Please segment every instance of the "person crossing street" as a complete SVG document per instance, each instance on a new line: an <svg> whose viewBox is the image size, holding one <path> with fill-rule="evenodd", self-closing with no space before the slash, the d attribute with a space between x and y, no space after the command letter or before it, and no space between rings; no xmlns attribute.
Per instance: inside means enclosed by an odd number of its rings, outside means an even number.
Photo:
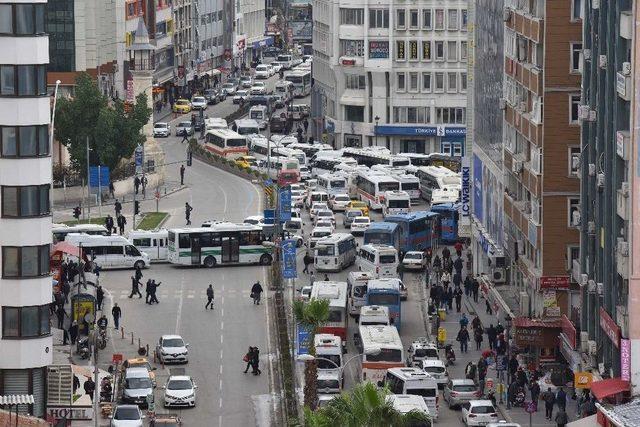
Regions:
<svg viewBox="0 0 640 427"><path fill-rule="evenodd" d="M251 291L251 295L255 304L259 305L260 303L261 294L263 291L263 289L258 280L252 287Z"/></svg>
<svg viewBox="0 0 640 427"><path fill-rule="evenodd" d="M214 299L214 290L211 283L209 285L206 291L207 298L207 302L205 306L205 311L210 305L210 309L214 310L214 303L213 305Z"/></svg>
<svg viewBox="0 0 640 427"><path fill-rule="evenodd" d="M136 293L139 297L140 300L142 297L142 295L139 289L140 283L136 278L135 276L131 276L132 284L131 292L128 298L132 298Z"/></svg>
<svg viewBox="0 0 640 427"><path fill-rule="evenodd" d="M193 208L188 202L185 202L185 213L186 225L191 225L190 217L192 212Z"/></svg>

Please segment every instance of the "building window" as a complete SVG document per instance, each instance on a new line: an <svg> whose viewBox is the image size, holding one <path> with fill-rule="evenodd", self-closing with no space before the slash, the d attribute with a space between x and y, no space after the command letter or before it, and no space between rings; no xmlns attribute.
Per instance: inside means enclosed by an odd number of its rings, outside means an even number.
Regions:
<svg viewBox="0 0 640 427"><path fill-rule="evenodd" d="M425 92L431 92L431 73L427 72L423 73L422 74L422 91Z"/></svg>
<svg viewBox="0 0 640 427"><path fill-rule="evenodd" d="M581 222L580 201L580 197L568 197L568 227L579 227Z"/></svg>
<svg viewBox="0 0 640 427"><path fill-rule="evenodd" d="M406 91L406 76L404 72L398 72L397 74L396 72L397 78L397 91L402 92Z"/></svg>
<svg viewBox="0 0 640 427"><path fill-rule="evenodd" d="M571 11L572 21L576 21L582 19L582 0L571 0Z"/></svg>
<svg viewBox="0 0 640 427"><path fill-rule="evenodd" d="M443 61L444 59L444 41L435 41L435 49L436 53L435 58L436 61Z"/></svg>
<svg viewBox="0 0 640 427"><path fill-rule="evenodd" d="M582 43L570 43L571 61L571 73L581 73L581 64L580 64L582 48Z"/></svg>
<svg viewBox="0 0 640 427"><path fill-rule="evenodd" d="M341 15L341 19L340 23L344 25L364 25L364 9L357 9L341 8L340 11Z"/></svg>
<svg viewBox="0 0 640 427"><path fill-rule="evenodd" d="M46 88L46 65L0 65L0 96L40 96L47 95Z"/></svg>
<svg viewBox="0 0 640 427"><path fill-rule="evenodd" d="M570 146L569 149L569 177L578 177L579 173L581 158L581 148L578 146Z"/></svg>
<svg viewBox="0 0 640 427"><path fill-rule="evenodd" d="M7 279L40 277L49 275L49 245L43 245L39 246L31 246L17 247L3 246L2 249L2 277Z"/></svg>
<svg viewBox="0 0 640 427"><path fill-rule="evenodd" d="M436 9L435 12L435 30L444 30L444 9Z"/></svg>
<svg viewBox="0 0 640 427"><path fill-rule="evenodd" d="M355 122L364 122L364 106L355 106L347 105L344 106L345 110L345 120Z"/></svg>
<svg viewBox="0 0 640 427"><path fill-rule="evenodd" d="M350 134L344 134L344 146L346 147L350 147L361 148L362 146L362 135Z"/></svg>
<svg viewBox="0 0 640 427"><path fill-rule="evenodd" d="M399 123L420 124L429 123L430 113L429 107L393 107L393 115L394 123Z"/></svg>
<svg viewBox="0 0 640 427"><path fill-rule="evenodd" d="M359 75L347 74L345 77L346 85L346 89L364 90L366 87L365 80L365 76L363 75Z"/></svg>
<svg viewBox="0 0 640 427"><path fill-rule="evenodd" d="M341 56L345 56L362 57L364 56L364 40L341 40L340 42L341 52Z"/></svg>
<svg viewBox="0 0 640 427"><path fill-rule="evenodd" d="M39 125L37 126L0 126L0 157L47 157L50 153L48 127L47 125Z"/></svg>
<svg viewBox="0 0 640 427"><path fill-rule="evenodd" d="M425 61L431 61L431 41L427 40L423 41L422 42L422 60Z"/></svg>
<svg viewBox="0 0 640 427"><path fill-rule="evenodd" d="M2 309L2 338L30 338L50 335L49 310L49 305L42 305L40 306L32 306L14 307L4 306Z"/></svg>
<svg viewBox="0 0 640 427"><path fill-rule="evenodd" d="M436 107L436 124L465 124L465 116L466 108L458 107Z"/></svg>
<svg viewBox="0 0 640 427"><path fill-rule="evenodd" d="M465 41L461 41L460 48L460 61L465 62L467 61L468 52L467 47L467 42Z"/></svg>
<svg viewBox="0 0 640 427"><path fill-rule="evenodd" d="M419 59L418 45L418 41L416 40L412 40L408 42L409 46L409 60L416 61Z"/></svg>
<svg viewBox="0 0 640 427"><path fill-rule="evenodd" d="M462 9L461 12L461 31L467 31L467 9Z"/></svg>
<svg viewBox="0 0 640 427"><path fill-rule="evenodd" d="M447 78L448 82L447 84L448 90L448 92L453 93L457 92L457 77L458 73L454 72L451 72L447 73Z"/></svg>
<svg viewBox="0 0 640 427"><path fill-rule="evenodd" d="M0 34L25 36L23 35L36 35L45 34L45 10L46 4L4 4L0 5Z"/></svg>
<svg viewBox="0 0 640 427"><path fill-rule="evenodd" d="M405 41L401 40L397 40L399 41L396 41L396 59L402 61L406 60Z"/></svg>
<svg viewBox="0 0 640 427"><path fill-rule="evenodd" d="M1 186L2 217L17 217L19 218L44 216L50 214L50 205L49 200L50 184L35 186Z"/></svg>
<svg viewBox="0 0 640 427"><path fill-rule="evenodd" d="M570 270L573 268L573 261L575 260L579 260L580 256L580 247L575 245L568 245L567 248L567 258L568 264L567 269Z"/></svg>
<svg viewBox="0 0 640 427"><path fill-rule="evenodd" d="M440 93L444 92L444 73L442 72L436 72L435 75L435 92L439 92Z"/></svg>
<svg viewBox="0 0 640 427"><path fill-rule="evenodd" d="M457 45L457 41L448 41L447 44L447 61L450 62L457 62L458 60Z"/></svg>
<svg viewBox="0 0 640 427"><path fill-rule="evenodd" d="M396 12L396 28L399 29L405 29L406 27L406 10L404 9L397 9Z"/></svg>
<svg viewBox="0 0 640 427"><path fill-rule="evenodd" d="M49 50L49 64L47 67L47 72L71 72L75 71L75 37L74 2L71 0L59 0L54 2L47 2L47 31L50 35Z"/></svg>
<svg viewBox="0 0 640 427"><path fill-rule="evenodd" d="M432 28L432 10L430 9L423 9L422 14L422 28L425 30L431 30Z"/></svg>
<svg viewBox="0 0 640 427"><path fill-rule="evenodd" d="M388 9L369 9L369 28L389 28L389 13Z"/></svg>
<svg viewBox="0 0 640 427"><path fill-rule="evenodd" d="M463 72L461 73L460 74L460 91L462 92L466 92L467 90L467 73Z"/></svg>
<svg viewBox="0 0 640 427"><path fill-rule="evenodd" d="M570 118L569 123L572 124L579 124L579 113L578 113L581 100L581 98L580 94L571 94L570 97Z"/></svg>
<svg viewBox="0 0 640 427"><path fill-rule="evenodd" d="M409 91L412 92L418 92L419 88L419 84L418 82L419 78L417 72L410 72L409 75Z"/></svg>
<svg viewBox="0 0 640 427"><path fill-rule="evenodd" d="M411 29L418 29L419 25L419 11L416 9L411 9L410 12L410 20L409 25Z"/></svg>
<svg viewBox="0 0 640 427"><path fill-rule="evenodd" d="M456 9L450 9L446 12L448 12L448 27L447 25L448 30L458 30L458 10Z"/></svg>

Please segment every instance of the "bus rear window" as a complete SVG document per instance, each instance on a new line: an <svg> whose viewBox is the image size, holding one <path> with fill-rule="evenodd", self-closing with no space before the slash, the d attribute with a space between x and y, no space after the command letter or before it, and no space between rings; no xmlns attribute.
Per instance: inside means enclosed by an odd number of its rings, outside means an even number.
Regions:
<svg viewBox="0 0 640 427"><path fill-rule="evenodd" d="M376 355L367 355L365 359L369 362L402 362L402 354L401 350L397 349L381 349L380 353Z"/></svg>
<svg viewBox="0 0 640 427"><path fill-rule="evenodd" d="M380 305L384 306L397 305L399 304L398 295L390 294L369 294L368 297L368 305Z"/></svg>
<svg viewBox="0 0 640 427"><path fill-rule="evenodd" d="M246 146L246 140L237 138L227 139L227 146L232 147L241 147ZM251 133L258 133L258 130L253 128L247 128L244 130L250 130Z"/></svg>
<svg viewBox="0 0 640 427"><path fill-rule="evenodd" d="M435 387L431 388L424 388L408 389L406 390L406 394L412 395L416 395L428 398L436 398L437 392Z"/></svg>
<svg viewBox="0 0 640 427"><path fill-rule="evenodd" d="M326 320L329 322L341 322L342 320L342 312L338 310L330 310L328 319Z"/></svg>
<svg viewBox="0 0 640 427"><path fill-rule="evenodd" d="M380 255L379 258L379 263L382 264L392 264L396 262L396 256L394 255Z"/></svg>
<svg viewBox="0 0 640 427"><path fill-rule="evenodd" d="M318 257L319 256L333 256L334 254L334 246L324 245L316 247Z"/></svg>

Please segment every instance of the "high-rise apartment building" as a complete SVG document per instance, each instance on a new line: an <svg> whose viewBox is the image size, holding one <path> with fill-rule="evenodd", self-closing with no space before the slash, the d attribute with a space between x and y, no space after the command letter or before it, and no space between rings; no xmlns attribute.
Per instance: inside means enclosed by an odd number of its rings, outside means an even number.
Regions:
<svg viewBox="0 0 640 427"><path fill-rule="evenodd" d="M224 0L196 0L194 3L194 20L198 23L195 27L197 70L199 77L207 78L220 73L216 68L223 65L224 45L223 37L224 31Z"/></svg>
<svg viewBox="0 0 640 427"><path fill-rule="evenodd" d="M466 130L467 82L467 2L462 0L433 1L425 0L402 4L389 2L361 3L344 0L315 0L313 4L314 60L313 74L315 85L312 102L320 107L313 112L315 118L320 120L329 142L338 147L378 145L386 146L394 152L443 153L459 156L465 155L464 143Z"/></svg>
<svg viewBox="0 0 640 427"><path fill-rule="evenodd" d="M565 355L575 345L568 321L579 323L580 294L578 286L570 280L569 272L573 261L579 257L580 196L579 189L580 127L578 114L581 75L579 53L582 48L582 21L580 15L581 1L506 0L504 15L504 148L503 153L505 246L511 260L511 282L520 292L520 314L525 317L542 318L544 322L531 322L527 319L516 324L516 339L521 331L527 331L537 352L532 355L542 360L554 358L557 346ZM568 334L562 334L567 343L558 345L556 338L561 329Z"/></svg>
<svg viewBox="0 0 640 427"><path fill-rule="evenodd" d="M49 41L46 31L46 1L9 2L2 0L0 4L0 312L0 395L29 394L34 395L35 403L21 409L37 416L45 416L45 384L46 366L52 363L53 345L49 321L49 305L51 301L52 284L49 272L49 255L52 239L49 195L52 178L52 168L48 129L50 121L50 97L47 91L46 68L49 61Z"/></svg>

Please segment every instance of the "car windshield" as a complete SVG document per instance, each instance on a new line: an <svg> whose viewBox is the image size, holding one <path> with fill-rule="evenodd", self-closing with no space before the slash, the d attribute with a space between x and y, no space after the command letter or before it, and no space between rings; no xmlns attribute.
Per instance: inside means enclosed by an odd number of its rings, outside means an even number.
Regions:
<svg viewBox="0 0 640 427"><path fill-rule="evenodd" d="M188 105L189 103L189 101L183 100L180 100L176 101L176 104L179 105Z"/></svg>
<svg viewBox="0 0 640 427"><path fill-rule="evenodd" d="M419 253L408 253L405 255L405 259L411 259L420 260L422 259L422 255Z"/></svg>
<svg viewBox="0 0 640 427"><path fill-rule="evenodd" d="M205 99L202 97L194 97L193 101L196 102L205 102Z"/></svg>
<svg viewBox="0 0 640 427"><path fill-rule="evenodd" d="M186 121L184 122L180 122L178 126L179 127L190 127L191 125L191 123Z"/></svg>
<svg viewBox="0 0 640 427"><path fill-rule="evenodd" d="M163 129L167 127L167 124L165 123L156 123L154 126L154 128L161 128Z"/></svg>
<svg viewBox="0 0 640 427"><path fill-rule="evenodd" d="M232 83L226 83L222 85L224 86L222 87L227 88L233 88L235 85Z"/></svg>
<svg viewBox="0 0 640 427"><path fill-rule="evenodd" d="M445 369L444 367L438 366L427 366L423 367L423 370L428 373L433 373L440 374L444 373Z"/></svg>
<svg viewBox="0 0 640 427"><path fill-rule="evenodd" d="M422 357L439 358L437 349L433 348L420 348L415 350L415 357Z"/></svg>
<svg viewBox="0 0 640 427"><path fill-rule="evenodd" d="M147 362L141 362L135 361L137 362L130 362L128 366L132 368L135 367L143 367L147 369L147 370L151 370L151 367L149 363Z"/></svg>
<svg viewBox="0 0 640 427"><path fill-rule="evenodd" d="M115 412L113 419L118 420L140 420L140 411L136 408L128 408L118 407Z"/></svg>
<svg viewBox="0 0 640 427"><path fill-rule="evenodd" d="M363 224L369 223L369 219L367 218L355 218L354 221L354 223Z"/></svg>
<svg viewBox="0 0 640 427"><path fill-rule="evenodd" d="M424 388L408 389L406 390L406 394L422 396L423 397L431 398L435 398L437 395L437 391L435 386L432 388Z"/></svg>
<svg viewBox="0 0 640 427"><path fill-rule="evenodd" d="M463 384L461 385L455 385L453 386L453 390L457 392L475 392L476 390L476 386L471 384L466 384L468 385Z"/></svg>
<svg viewBox="0 0 640 427"><path fill-rule="evenodd" d="M316 231L312 233L312 237L318 238L325 237L330 235L332 234L328 231Z"/></svg>
<svg viewBox="0 0 640 427"><path fill-rule="evenodd" d="M145 389L152 388L152 384L149 378L140 377L142 378L130 378L126 379L126 383L125 388L130 389Z"/></svg>
<svg viewBox="0 0 640 427"><path fill-rule="evenodd" d="M348 211L347 214L348 217L354 217L362 216L362 212L358 210L359 211Z"/></svg>
<svg viewBox="0 0 640 427"><path fill-rule="evenodd" d="M346 201L347 203L350 199L349 196L336 196L334 200L337 201L344 202Z"/></svg>
<svg viewBox="0 0 640 427"><path fill-rule="evenodd" d="M333 215L334 214L330 211L319 211L317 215L321 217L332 217Z"/></svg>
<svg viewBox="0 0 640 427"><path fill-rule="evenodd" d="M192 389L192 385L191 381L187 380L171 380L167 385L167 389L172 390L188 390Z"/></svg>
<svg viewBox="0 0 640 427"><path fill-rule="evenodd" d="M496 413L495 409L491 406L473 406L471 409L471 413L478 414L485 414Z"/></svg>
<svg viewBox="0 0 640 427"><path fill-rule="evenodd" d="M184 343L182 339L178 338L174 338L172 339L168 339L164 340L163 345L165 347L184 347Z"/></svg>
<svg viewBox="0 0 640 427"><path fill-rule="evenodd" d="M316 384L318 385L315 387L319 390L326 389L324 388L331 389L339 389L339 381L337 380L317 380Z"/></svg>
<svg viewBox="0 0 640 427"><path fill-rule="evenodd" d="M390 294L379 294L373 293L368 295L368 304L373 305L385 305L383 306L399 305L399 299L398 295Z"/></svg>

